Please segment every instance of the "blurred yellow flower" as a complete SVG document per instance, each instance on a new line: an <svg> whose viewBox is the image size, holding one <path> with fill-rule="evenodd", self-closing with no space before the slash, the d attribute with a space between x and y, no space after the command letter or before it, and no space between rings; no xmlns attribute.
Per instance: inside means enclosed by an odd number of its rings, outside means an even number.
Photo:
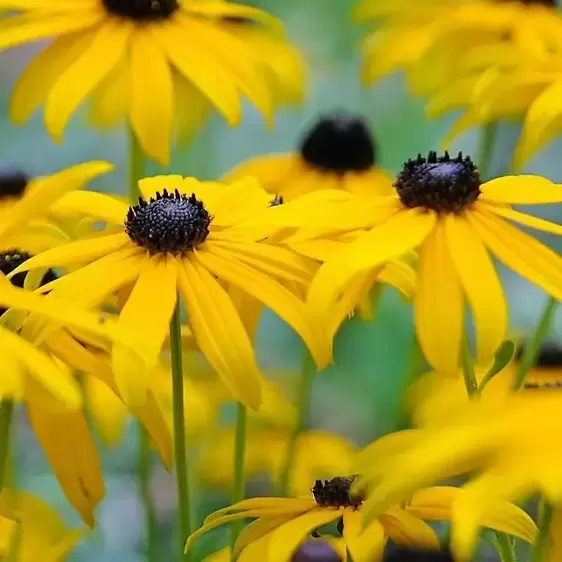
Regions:
<svg viewBox="0 0 562 562"><path fill-rule="evenodd" d="M55 39L28 66L16 85L10 105L10 117L18 124L27 121L39 106L45 104L45 125L53 138L60 142L69 119L83 101L92 96L91 120L105 128L128 118L144 152L164 165L168 163L171 137L177 123L180 138L188 136L201 125L212 107L216 107L232 127L241 120L241 96L246 97L271 123L275 103L302 93L303 64L298 54L286 41L281 23L261 10L228 2L209 0L161 0L156 2L124 0L67 0L51 5L33 1L5 1L1 3L20 11L0 23L0 49L6 49L40 39Z"/></svg>
<svg viewBox="0 0 562 562"><path fill-rule="evenodd" d="M392 194L392 179L389 174L377 166L377 147L367 124L362 118L345 114L326 115L318 120L302 140L298 151L281 154L275 154L255 157L237 166L225 175L225 181L231 181L250 176L255 177L263 188L278 198L277 203L293 200L301 195L318 190L331 189L342 189L354 194L369 196Z"/></svg>
<svg viewBox="0 0 562 562"><path fill-rule="evenodd" d="M433 530L424 520L450 521L452 507L464 494L460 489L451 487L438 487L419 490L406 504L390 506L375 519L364 521L362 510L362 495L353 491L352 486L356 476L350 476L316 481L308 497L296 498L251 498L217 511L206 518L203 526L187 539L186 550L190 548L195 540L203 534L226 523L242 519L257 519L241 532L234 548L234 553L239 561L267 560L271 562L290 562L295 552L306 540L311 533L318 534L320 528L336 521L345 546L355 562L381 562L387 538L398 544L403 544L431 549L439 549L439 539ZM536 528L531 518L518 507L507 502L498 502L491 508L480 514L479 524L493 529L512 534L529 542L535 540Z"/></svg>
<svg viewBox="0 0 562 562"><path fill-rule="evenodd" d="M507 327L507 307L502 286L490 256L489 250L509 267L557 298L562 298L562 257L513 225L509 221L554 234L562 234L562 226L511 209L511 204L541 204L562 202L562 188L539 176L504 176L482 183L477 169L468 156L449 157L430 152L427 158L421 156L406 162L395 183L396 195L377 198L370 207L363 198L359 198L354 211L347 209L347 221L356 223L349 229L366 229L320 267L310 287L308 298L309 309L319 326L329 324L331 315L343 299L356 304L359 298L358 286L388 263L416 249L420 252L414 297L415 326L421 348L432 367L443 373L456 373L459 365L459 349L462 336L465 301L470 305L474 319L476 338L477 364L490 365L496 351L505 338Z"/></svg>
<svg viewBox="0 0 562 562"><path fill-rule="evenodd" d="M67 559L68 555L85 535L84 530L79 528L68 529L56 511L41 499L26 492L18 490L4 489L0 497L0 556L15 562L61 562Z"/></svg>
<svg viewBox="0 0 562 562"><path fill-rule="evenodd" d="M562 470L562 459L559 448L555 446L562 430L560 413L562 406L562 394L547 389L510 393L502 400L474 400L457 406L445 419L424 428L391 434L370 445L359 455L358 468L364 470L361 485L366 487L365 511L372 517L384 512L389 506L405 500L421 487L463 474L473 474L452 506L452 548L460 560L470 559L483 516L501 502L527 499L538 493L560 509L562 498L559 476Z"/></svg>
<svg viewBox="0 0 562 562"><path fill-rule="evenodd" d="M267 223L270 195L250 179L227 185L200 182L179 176L161 176L142 180L140 186L143 196L137 205L130 207L114 198L96 194L95 203L85 209L84 215L99 213L99 218L116 225L123 225L117 234L103 234L53 249L30 259L14 272L37 268L89 264L48 285L52 295L62 295L85 307L98 306L109 295L123 287L134 286L122 308L117 324L119 328L138 337L142 326L142 363L124 344L113 347L113 371L120 394L129 406L140 406L145 398L150 370L156 365L176 303L179 290L188 311L189 324L199 347L235 397L252 409L258 409L261 402L261 375L257 366L250 338L232 298L221 283L235 287L263 303L291 325L307 344L321 368L331 360L327 339L313 329L304 314L304 302L281 284L284 280L304 287L310 282L312 271L308 262L288 249L259 243L252 236L240 237L235 233L245 229L239 225L248 216L261 217ZM88 203L88 193L82 192L83 203ZM269 230L274 234L279 226L272 225Z"/></svg>

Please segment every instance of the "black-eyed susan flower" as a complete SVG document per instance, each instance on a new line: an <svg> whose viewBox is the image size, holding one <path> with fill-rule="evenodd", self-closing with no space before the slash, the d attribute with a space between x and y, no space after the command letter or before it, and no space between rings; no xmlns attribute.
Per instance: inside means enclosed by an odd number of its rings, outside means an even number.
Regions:
<svg viewBox="0 0 562 562"><path fill-rule="evenodd" d="M461 493L458 488L440 487L421 490L407 502L390 507L376 519L364 523L362 513L363 495L353 489L354 476L315 481L310 497L294 498L251 498L220 510L207 517L203 526L189 537L186 546L188 550L199 536L225 523L242 519L257 519L240 534L233 551L240 561L263 559L272 562L289 562L297 550L311 535L321 534L322 527L335 523L353 560L368 562L381 561L387 539L397 543L433 549L439 548L439 538L425 520L450 520L451 507ZM480 523L491 528L508 532L530 542L534 541L536 529L532 519L519 508L506 502L496 504L495 509L484 513Z"/></svg>
<svg viewBox="0 0 562 562"><path fill-rule="evenodd" d="M452 526L451 543L455 555L461 560L470 559L480 525L479 521L483 514L501 501L526 500L538 494L554 505L558 514L561 502L560 481L561 461L558 447L554 446L560 435L562 395L549 389L511 393L503 401L475 400L460 405L444 419L425 428L392 434L370 445L361 453L359 467L365 467L366 491L365 511L374 516L385 511L388 505L392 505L409 497L413 491L451 477L466 474L472 475L452 507ZM547 560L554 562L555 557Z"/></svg>
<svg viewBox="0 0 562 562"><path fill-rule="evenodd" d="M341 113L322 116L307 133L301 141L299 149L295 152L258 156L236 167L227 174L225 180L232 181L249 176L256 177L264 189L278 197L277 203L294 199L304 194L319 190L334 189L342 189L355 194L370 196L385 195L392 193L392 180L388 173L377 166L377 146L366 121L360 117Z"/></svg>
<svg viewBox="0 0 562 562"><path fill-rule="evenodd" d="M200 182L178 176L161 176L140 181L143 196L138 204L130 207L115 198L95 194L93 207L84 208L84 214L97 214L110 224L121 225L118 233L95 236L54 249L34 257L14 273L26 269L89 264L46 286L55 295L63 295L89 308L98 305L109 295L121 288L135 284L122 309L117 324L119 328L142 336L143 345L142 354L150 369L155 365L166 336L179 291L185 303L189 323L200 349L236 398L254 410L260 406L261 380L250 338L227 289L232 285L262 302L290 324L309 346L319 366L324 366L330 361L330 349L323 335L313 330L304 314L303 302L283 285L282 280L306 286L313 273L307 261L289 250L260 243L239 225L249 216L268 212L271 196L251 180L225 185ZM135 364L135 358L125 346L115 345L113 352L113 368L120 393L129 405L143 404L150 370ZM275 233L279 226L272 226L269 231ZM265 230L260 227L260 238Z"/></svg>
<svg viewBox="0 0 562 562"><path fill-rule="evenodd" d="M368 229L321 266L310 287L309 296L310 311L318 319L325 318L332 307L355 291L354 282L360 274L377 271L380 267L414 249L420 250L414 299L415 325L421 347L431 365L442 373L457 373L465 300L469 304L474 317L477 359L480 364L487 365L505 338L507 325L507 307L502 287L489 253L493 254L509 267L557 298L562 298L562 260L560 256L529 235L516 228L510 221L551 233L562 234L562 227L512 209L511 204L553 203L562 201L562 190L545 178L534 176L505 176L482 183L477 168L468 156L438 156L432 151L427 158L421 156L406 163L395 181L396 195L380 199L379 205L390 217L374 228L372 223L380 223L380 215L372 221L358 210L355 227Z"/></svg>
<svg viewBox="0 0 562 562"><path fill-rule="evenodd" d="M0 50L42 39L55 39L27 67L15 87L10 107L11 118L17 123L25 122L40 105L45 105L45 124L52 137L60 142L67 123L80 104L88 98L92 98L92 122L106 127L125 119L129 120L144 152L163 164L168 160L176 113L180 137L194 131L212 107L216 107L233 127L241 120L241 97L247 98L270 122L275 104L282 95L274 93L276 89L286 92L302 91L302 67L302 63L296 52L286 44L281 23L258 9L228 2L189 0L94 0L77 2L69 0L51 6L30 2L17 2L18 14L4 20L0 26ZM238 32L246 26L254 27L253 33Z"/></svg>
<svg viewBox="0 0 562 562"><path fill-rule="evenodd" d="M53 507L40 498L22 490L4 489L0 497L0 554L3 558L17 562L32 562L39 559L46 562L61 562L67 559L71 552L85 536L85 530L81 528L69 529L60 516Z"/></svg>

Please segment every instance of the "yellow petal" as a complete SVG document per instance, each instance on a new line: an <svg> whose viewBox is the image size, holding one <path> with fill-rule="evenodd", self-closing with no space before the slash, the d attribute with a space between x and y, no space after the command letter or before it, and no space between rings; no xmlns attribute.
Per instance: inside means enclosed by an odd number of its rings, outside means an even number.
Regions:
<svg viewBox="0 0 562 562"><path fill-rule="evenodd" d="M87 216L113 224L123 225L127 215L128 205L114 197L109 196L104 194L90 191L75 191L64 195L48 210L56 215L69 216Z"/></svg>
<svg viewBox="0 0 562 562"><path fill-rule="evenodd" d="M315 529L338 519L342 514L339 509L331 508L316 508L291 520L275 529L270 535L268 543L268 556L267 560L270 562L285 562L290 559L306 537Z"/></svg>
<svg viewBox="0 0 562 562"><path fill-rule="evenodd" d="M408 513L401 508L395 507L390 510L380 517L380 521L384 528L386 533L393 542L403 545L419 547L429 549L439 549L440 546L439 539L431 527L422 520Z"/></svg>
<svg viewBox="0 0 562 562"><path fill-rule="evenodd" d="M346 546L354 561L359 562L369 562L381 560L386 542L386 537L384 529L380 522L376 520L370 523L363 530L363 522L360 510L350 509L344 509L344 514L343 521L344 525L343 534L345 540Z"/></svg>
<svg viewBox="0 0 562 562"><path fill-rule="evenodd" d="M562 226L543 219L502 206L492 205L485 205L487 210L492 212L497 215L504 217L510 220L541 231L558 235L562 235ZM479 208L484 205L481 204L476 207Z"/></svg>
<svg viewBox="0 0 562 562"><path fill-rule="evenodd" d="M394 287L402 293L407 298L412 298L415 289L416 273L414 269L410 265L403 261L396 260L388 263L387 265L382 268L378 276L378 280Z"/></svg>
<svg viewBox="0 0 562 562"><path fill-rule="evenodd" d="M562 187L543 177L530 175L520 175L516 176L505 176L488 181L481 186L481 193L480 197L482 200L496 203L519 204L546 204L562 202Z"/></svg>
<svg viewBox="0 0 562 562"><path fill-rule="evenodd" d="M68 120L80 104L117 64L125 52L132 28L132 24L121 19L110 18L100 27L87 50L59 77L49 94L45 106L45 124L55 141L60 141Z"/></svg>
<svg viewBox="0 0 562 562"><path fill-rule="evenodd" d="M174 79L176 107L176 112L175 119L177 144L181 146L188 144L203 127L213 107L206 96L205 96L191 83L182 76L177 74Z"/></svg>
<svg viewBox="0 0 562 562"><path fill-rule="evenodd" d="M170 323L177 299L177 264L173 257L156 255L145 260L135 285L118 319L118 327L125 332L137 333L142 330L138 339L143 345L143 362L139 364L139 357L130 347L116 343L111 354L116 383L124 402L132 407L140 407L145 402L149 376L157 361L168 332Z"/></svg>
<svg viewBox="0 0 562 562"><path fill-rule="evenodd" d="M464 302L458 276L455 270L447 244L444 222L440 221L421 247L416 291L414 302L415 325L420 345L427 359L434 368L443 373L456 373L458 368L458 357L463 328Z"/></svg>
<svg viewBox="0 0 562 562"><path fill-rule="evenodd" d="M145 153L163 165L168 165L174 110L174 94L171 68L161 48L155 41L148 28L138 27L133 34L130 56L131 88L130 116L133 129Z"/></svg>
<svg viewBox="0 0 562 562"><path fill-rule="evenodd" d="M194 253L196 259L186 258L182 260L183 266L179 271L179 287L187 309L190 323L200 348L236 399L254 410L258 410L261 403L261 376L250 340L240 317L227 293Z"/></svg>
<svg viewBox="0 0 562 562"><path fill-rule="evenodd" d="M507 327L507 307L502 286L493 264L484 245L470 224L464 217L453 215L448 215L445 224L449 253L456 269L457 274L471 308L475 325L477 359L480 364L485 365L492 361L497 350L506 337Z"/></svg>
<svg viewBox="0 0 562 562"><path fill-rule="evenodd" d="M373 228L370 232L360 235L357 240L348 244L344 252L337 255L335 259L325 262L318 272L311 285L308 298L311 311L315 316L322 316L330 307L349 281L359 273L376 267L403 255L419 245L427 236L434 226L436 219L434 214L421 212L415 209L398 213L380 226Z"/></svg>
<svg viewBox="0 0 562 562"><path fill-rule="evenodd" d="M205 523L213 521L226 515L232 514L233 512L254 511L279 511L284 512L287 516L291 516L295 514L302 513L314 508L316 504L312 498L288 498L266 497L255 497L246 499L214 512L205 519Z"/></svg>
<svg viewBox="0 0 562 562"><path fill-rule="evenodd" d="M241 551L252 543L260 539L290 519L292 515L286 515L277 517L258 519L245 527L238 536L234 549L235 557L239 555Z"/></svg>
<svg viewBox="0 0 562 562"><path fill-rule="evenodd" d="M553 517L550 526L549 538L545 562L556 562L561 559L562 555L562 511L559 507L555 507Z"/></svg>
<svg viewBox="0 0 562 562"><path fill-rule="evenodd" d="M66 169L47 177L38 177L31 181L23 198L12 206L8 215L4 217L0 226L0 239L5 237L25 227L31 219L44 214L48 208L66 193L80 188L86 183L98 176L106 173L112 170L113 166L107 162L99 161L91 161Z"/></svg>
<svg viewBox="0 0 562 562"><path fill-rule="evenodd" d="M29 404L28 409L29 419L35 434L40 443L59 482L69 501L77 510L86 524L91 527L95 525L94 510L96 506L103 498L105 494L105 488L102 476L100 460L85 419L81 412L71 413L51 413Z"/></svg>
<svg viewBox="0 0 562 562"><path fill-rule="evenodd" d="M305 316L304 303L280 283L272 279L268 275L232 259L231 255L209 244L208 251L197 252L196 258L218 277L232 284L251 295L270 308L291 326L301 337L309 348L319 366L326 366L330 359L329 343L322 334L314 331Z"/></svg>
<svg viewBox="0 0 562 562"><path fill-rule="evenodd" d="M525 278L534 283L562 301L562 258L543 244L532 237L480 207L478 211L468 214L467 217L470 222L488 248L504 263Z"/></svg>

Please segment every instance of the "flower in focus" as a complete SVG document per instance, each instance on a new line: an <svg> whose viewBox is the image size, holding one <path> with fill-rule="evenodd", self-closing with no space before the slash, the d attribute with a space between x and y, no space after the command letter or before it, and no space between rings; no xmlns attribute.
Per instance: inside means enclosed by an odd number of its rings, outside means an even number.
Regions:
<svg viewBox="0 0 562 562"><path fill-rule="evenodd" d="M271 122L275 103L302 90L302 63L296 51L286 43L281 23L259 9L232 3L209 0L90 0L78 2L71 0L46 5L30 1L7 2L20 12L0 22L0 49L6 49L40 39L55 39L27 67L17 83L11 100L10 116L17 123L24 123L43 103L45 107L45 125L53 138L60 142L69 119L83 101L92 97L91 121L106 128L128 118L144 153L164 164L169 161L170 141L177 120L179 138L187 136L199 127L212 107L216 107L231 126L237 125L241 117L241 96L245 97Z"/></svg>
<svg viewBox="0 0 562 562"><path fill-rule="evenodd" d="M422 349L431 366L443 373L456 373L463 329L464 303L468 301L474 318L477 363L486 367L505 338L507 326L507 307L502 286L489 252L510 268L557 298L562 298L562 258L537 240L514 226L511 221L545 232L562 234L562 226L511 209L511 204L542 204L562 202L562 188L539 176L504 176L482 183L477 168L468 156L438 156L432 151L427 158L421 156L406 163L395 181L396 195L380 197L372 204L378 208L371 217L372 208L360 197L355 212L348 211L349 228L367 229L321 266L310 287L308 298L310 310L319 323L324 322L331 309L342 299L354 299L358 276L377 271L381 267L415 249L419 249L414 306L416 332ZM380 220L386 212L386 220Z"/></svg>
<svg viewBox="0 0 562 562"><path fill-rule="evenodd" d="M371 444L360 455L358 467L364 469L364 480L358 484L366 487L365 511L373 517L385 512L388 506L407 499L416 490L454 476L473 474L452 506L452 528L451 543L454 554L461 560L470 559L483 515L500 502L528 499L538 493L557 508L555 516L560 522L562 496L559 476L562 469L562 459L559 448L555 446L562 430L560 412L562 405L562 394L547 389L511 393L502 401L480 400L460 404L442 421L420 429L394 433ZM548 560L558 560L556 556Z"/></svg>
<svg viewBox="0 0 562 562"><path fill-rule="evenodd" d="M377 518L364 524L362 513L363 498L361 493L352 490L355 476L316 481L309 497L293 498L251 498L220 510L207 517L203 526L189 537L186 546L186 551L200 535L231 521L251 518L258 519L242 531L234 547L234 553L241 562L245 560L267 560L271 562L290 562L297 550L307 539L310 534L319 535L322 527L336 522L345 547L354 560L369 562L381 560L388 538L396 543L430 549L439 549L439 539L433 530L424 520L449 520L452 505L460 494L459 489L449 487L429 488L418 492L404 505L391 506ZM484 513L480 523L491 528L507 532L531 542L535 538L536 528L530 517L514 505L503 502L497 504L494 510Z"/></svg>
<svg viewBox="0 0 562 562"><path fill-rule="evenodd" d="M110 224L122 225L116 234L102 234L59 247L33 257L16 270L88 264L44 287L54 295L62 295L87 308L100 305L108 295L134 284L119 315L117 327L143 338L142 363L124 344L113 347L113 369L117 386L126 403L133 407L141 405L145 398L151 370L156 365L180 292L188 313L188 320L199 348L235 397L252 409L258 409L261 401L261 378L248 332L227 289L232 286L260 301L289 323L308 345L319 366L324 367L330 360L330 348L324 336L314 331L304 315L304 304L295 293L285 288L281 280L304 286L311 281L312 271L307 261L287 249L263 244L246 235L239 225L247 216L263 216L265 224L271 196L251 180L225 185L201 182L179 176L161 176L140 181L142 196L137 205L130 207L115 198L98 194L92 199L83 191L84 215L95 214ZM270 230L273 234L279 228L273 225Z"/></svg>
<svg viewBox="0 0 562 562"><path fill-rule="evenodd" d="M34 562L38 560L45 562L63 562L85 534L82 528L67 529L63 521L53 508L37 497L23 491L18 490L4 489L0 497L2 515L0 517L0 557L17 562Z"/></svg>
<svg viewBox="0 0 562 562"><path fill-rule="evenodd" d="M236 167L226 175L225 180L230 181L250 176L255 177L263 188L284 201L289 201L309 192L328 189L342 189L355 194L369 196L392 194L392 179L386 172L377 167L377 147L366 122L360 117L343 114L334 114L322 117L304 137L297 152L256 157Z"/></svg>

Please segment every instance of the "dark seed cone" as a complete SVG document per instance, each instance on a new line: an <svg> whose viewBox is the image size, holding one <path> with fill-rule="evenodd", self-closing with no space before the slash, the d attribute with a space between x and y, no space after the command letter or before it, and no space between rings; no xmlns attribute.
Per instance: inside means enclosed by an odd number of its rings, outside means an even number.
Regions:
<svg viewBox="0 0 562 562"><path fill-rule="evenodd" d="M22 197L30 180L30 179L26 174L19 170L9 168L0 166L0 200L7 198L17 198Z"/></svg>
<svg viewBox="0 0 562 562"><path fill-rule="evenodd" d="M326 507L358 507L362 504L363 498L358 495L352 494L351 487L357 475L346 477L336 477L330 480L316 480L314 486L311 491L315 500L318 505Z"/></svg>
<svg viewBox="0 0 562 562"><path fill-rule="evenodd" d="M120 16L139 21L162 20L170 17L179 7L178 0L102 0L103 5L109 13Z"/></svg>

